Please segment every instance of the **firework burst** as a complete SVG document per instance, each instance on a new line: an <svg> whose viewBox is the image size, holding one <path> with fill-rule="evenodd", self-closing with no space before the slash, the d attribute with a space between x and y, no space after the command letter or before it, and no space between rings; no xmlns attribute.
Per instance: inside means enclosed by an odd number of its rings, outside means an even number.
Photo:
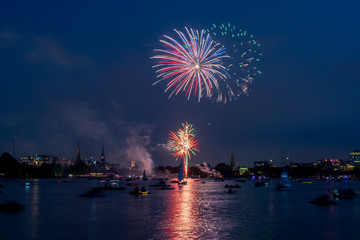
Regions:
<svg viewBox="0 0 360 240"><path fill-rule="evenodd" d="M156 55L150 58L158 60L158 63L153 67L159 69L155 72L160 80L156 81L154 85L165 80L167 84L165 91L171 90L170 98L173 94L177 95L180 91L184 91L189 101L191 95L197 96L199 102L202 97L212 98L216 92L218 95L220 90L219 81L229 78L226 69L222 63L223 59L228 57L226 54L225 48L221 47L219 43L215 43L212 39L210 35L203 30L199 31L185 28L187 35L178 30L174 29L177 34L179 41L174 38L164 35L164 39L159 40L163 44L163 49L155 49Z"/></svg>
<svg viewBox="0 0 360 240"><path fill-rule="evenodd" d="M179 158L182 162L183 161L184 170L184 174L185 178L187 176L188 164L188 160L190 160L191 156L191 154L195 155L195 151L199 151L197 147L198 143L195 139L195 131L192 125L187 123L183 124L182 123L182 128L178 129L178 131L176 132L170 132L170 138L169 142L173 153L172 155L178 160Z"/></svg>
<svg viewBox="0 0 360 240"><path fill-rule="evenodd" d="M222 47L226 48L229 58L224 59L223 63L230 77L227 79L223 79L223 84L218 85L224 89L219 92L224 94L219 94L217 101L227 102L237 98L242 94L248 94L249 90L249 86L258 75L263 74L259 69L259 63L262 56L260 49L261 44L256 40L255 40L253 35L249 34L246 30L237 28L229 23L217 25L213 24L210 28L204 30L204 33L209 33L215 42L220 42Z"/></svg>

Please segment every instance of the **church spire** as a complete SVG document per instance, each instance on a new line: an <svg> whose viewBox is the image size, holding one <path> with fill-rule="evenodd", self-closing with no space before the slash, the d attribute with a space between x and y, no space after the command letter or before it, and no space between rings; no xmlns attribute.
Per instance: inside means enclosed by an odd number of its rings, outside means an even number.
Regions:
<svg viewBox="0 0 360 240"><path fill-rule="evenodd" d="M78 139L77 151L76 158L77 162L79 160L81 160L80 149L80 144Z"/></svg>

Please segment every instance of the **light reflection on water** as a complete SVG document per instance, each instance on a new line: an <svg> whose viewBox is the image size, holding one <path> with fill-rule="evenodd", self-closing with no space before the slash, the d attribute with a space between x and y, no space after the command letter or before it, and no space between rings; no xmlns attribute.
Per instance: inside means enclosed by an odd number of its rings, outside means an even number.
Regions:
<svg viewBox="0 0 360 240"><path fill-rule="evenodd" d="M216 216L211 216L208 200L207 200L200 196L199 189L193 182L189 181L186 186L179 187L179 191L171 191L170 194L172 201L167 210L166 216L160 225L159 229L158 229L161 234L155 237L166 239L196 239L205 236L211 238L218 236L218 230L222 226L216 226Z"/></svg>
<svg viewBox="0 0 360 240"><path fill-rule="evenodd" d="M235 184L231 181L221 182L214 182L209 180L204 184L190 180L186 186L180 187L174 184L175 190L157 190L147 186L154 182L150 181L141 184L151 191L151 195L135 197L129 194L130 188L125 191L115 191L107 192L107 196L103 198L82 198L77 196L92 187L101 185L95 181L75 180L65 184L57 183L53 180L32 181L33 185L29 190L24 187L24 182L16 183L2 183L8 186L0 196L0 202L10 199L25 204L25 211L15 214L0 213L0 226L7 230L1 239L120 239L281 239L357 239L360 234L360 228L356 227L360 222L360 196L351 200L342 200L341 204L333 206L318 206L309 204L308 200L335 187L343 187L344 183L324 182L316 182L312 184L300 184L296 182L292 182L294 190L289 192L275 192L276 181L271 181L268 187L254 188L250 180L240 185L244 186L233 194L226 194L223 187L226 183ZM349 186L360 193L360 182L349 182Z"/></svg>
<svg viewBox="0 0 360 240"><path fill-rule="evenodd" d="M179 191L171 191L170 195L173 201L167 210L167 218L165 218L161 227L166 235L165 238L172 239L188 239L192 237L196 238L198 228L196 224L199 221L193 211L195 198L195 192L191 191L193 187L190 183L186 186L179 187Z"/></svg>
<svg viewBox="0 0 360 240"><path fill-rule="evenodd" d="M31 205L29 217L30 232L30 236L33 238L37 238L35 237L39 235L38 229L39 231L39 225L38 227L39 221L38 222L39 214L39 185L37 184L33 184L32 187L26 186L25 185L26 191L26 196L31 195L28 199ZM36 183L39 180L35 180Z"/></svg>

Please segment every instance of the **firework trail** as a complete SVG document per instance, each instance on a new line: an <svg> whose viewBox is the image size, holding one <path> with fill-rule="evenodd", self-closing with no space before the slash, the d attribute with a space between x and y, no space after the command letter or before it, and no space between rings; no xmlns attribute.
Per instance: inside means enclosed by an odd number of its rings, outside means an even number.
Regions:
<svg viewBox="0 0 360 240"><path fill-rule="evenodd" d="M229 57L226 53L225 48L221 47L219 43L215 43L212 39L210 35L203 30L199 31L185 28L187 35L178 30L174 29L177 34L179 41L177 39L164 35L164 39L159 40L163 44L163 49L155 49L156 55L150 58L158 60L158 64L152 67L158 69L156 72L159 79L154 85L165 80L167 84L165 91L171 90L170 98L173 94L177 95L180 91L184 91L189 101L191 95L197 96L199 102L202 97L206 97L211 98L220 92L221 88L218 83L229 77L225 67L222 63L222 60Z"/></svg>
<svg viewBox="0 0 360 240"><path fill-rule="evenodd" d="M246 30L237 28L229 23L227 24L213 25L204 31L204 33L210 33L215 43L219 42L226 49L227 53L230 57L223 60L223 63L231 78L223 79L224 83L219 86L224 88L219 91L223 95L219 94L217 101L227 102L237 98L242 94L248 94L249 90L249 86L258 75L262 74L258 67L262 54L259 50L261 44L255 40L253 35L249 34Z"/></svg>
<svg viewBox="0 0 360 240"><path fill-rule="evenodd" d="M195 131L192 125L187 123L184 124L182 124L182 128L179 128L177 132L170 132L170 138L169 143L171 147L171 149L173 153L172 155L178 160L179 158L182 162L183 161L184 170L184 174L185 178L187 176L188 166L188 160L190 160L191 156L191 154L196 155L194 151L199 151L197 147L198 143L195 139Z"/></svg>

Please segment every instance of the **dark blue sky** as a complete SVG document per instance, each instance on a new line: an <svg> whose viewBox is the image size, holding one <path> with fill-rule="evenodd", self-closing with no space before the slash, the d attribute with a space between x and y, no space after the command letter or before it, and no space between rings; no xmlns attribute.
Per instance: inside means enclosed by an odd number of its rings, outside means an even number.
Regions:
<svg viewBox="0 0 360 240"><path fill-rule="evenodd" d="M360 99L360 59L359 4L354 1L303 1L297 4L287 1L180 1L127 1L85 2L15 1L3 3L0 12L0 74L1 82L0 109L0 152L9 151L11 139L14 135L17 156L28 154L50 154L67 157L75 157L77 140L80 139L82 155L99 157L103 143L109 161L128 165L131 158L146 163L177 165L163 146L167 140L169 131L174 131L185 121L192 123L196 130L200 153L192 159L192 164L207 162L213 163L228 162L233 151L237 162L250 166L256 161L274 159L278 161L287 154L295 162L312 162L319 158L328 157L347 159L348 152L360 147L359 135ZM181 30L185 27L205 28L213 23L229 22L252 33L262 44L263 55L261 68L263 75L252 83L250 96L241 96L236 102L224 105L205 101L198 104L195 99L188 102L182 94L168 100L162 85L152 86L156 76L150 59L163 34L172 35L174 27Z"/></svg>

